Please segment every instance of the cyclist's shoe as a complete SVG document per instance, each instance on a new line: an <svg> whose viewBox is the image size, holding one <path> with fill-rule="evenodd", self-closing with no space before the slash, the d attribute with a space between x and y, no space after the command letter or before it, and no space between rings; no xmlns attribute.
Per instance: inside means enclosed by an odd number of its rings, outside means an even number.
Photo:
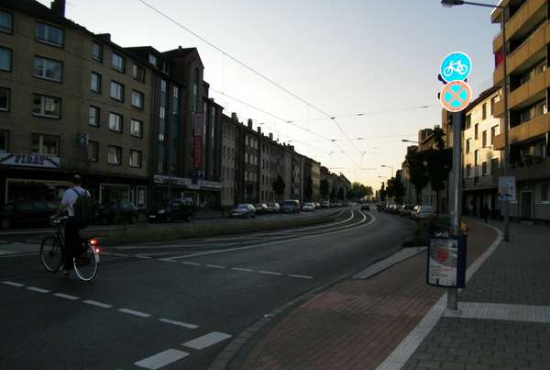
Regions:
<svg viewBox="0 0 550 370"><path fill-rule="evenodd" d="M57 271L58 272L60 272L64 275L62 276L68 277L70 274L70 270L66 270L62 265Z"/></svg>

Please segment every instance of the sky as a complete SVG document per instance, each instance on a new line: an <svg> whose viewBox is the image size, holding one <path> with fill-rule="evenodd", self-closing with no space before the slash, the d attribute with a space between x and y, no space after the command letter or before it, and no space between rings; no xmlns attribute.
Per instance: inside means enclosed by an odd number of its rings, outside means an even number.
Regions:
<svg viewBox="0 0 550 370"><path fill-rule="evenodd" d="M492 42L500 27L490 22L491 9L472 6L442 7L439 0L204 0L200 1L178 0L68 0L66 16L96 33L111 33L114 42L124 47L150 45L161 51L182 47L197 47L205 67L205 80L210 83L212 97L225 108L224 114L237 113L242 122L250 118L267 133L272 132L279 141L294 145L297 151L320 162L334 173L343 173L348 179L378 188L385 177L391 177L403 162L407 145L402 139L416 140L418 130L441 124L441 106L436 96L443 86L437 79L441 60L452 51L463 51L471 57L473 66L469 80L474 98L491 85L494 66ZM144 1L223 51L217 50L146 6ZM293 96L239 64L235 59L288 90ZM39 0L48 6L50 0Z"/></svg>

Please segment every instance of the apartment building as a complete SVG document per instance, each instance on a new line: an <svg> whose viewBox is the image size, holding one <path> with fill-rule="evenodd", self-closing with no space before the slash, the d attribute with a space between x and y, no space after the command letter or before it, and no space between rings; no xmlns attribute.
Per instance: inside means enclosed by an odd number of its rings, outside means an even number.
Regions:
<svg viewBox="0 0 550 370"><path fill-rule="evenodd" d="M516 177L517 200L510 203L510 214L513 218L525 220L550 220L550 116L548 112L550 80L549 57L550 40L549 5L547 0L503 0L500 4L505 9L497 9L491 14L492 23L501 23L504 16L507 40L503 43L501 32L493 41L493 51L495 55L496 66L493 77L494 86L502 86L504 80L509 87L508 109L509 113L509 145L510 151L508 175ZM504 151L504 102L502 100L495 105L494 115L501 119L500 134L496 136L493 145L495 150ZM504 75L503 56L504 47L507 53L507 76ZM498 175L504 175L504 171L501 167Z"/></svg>
<svg viewBox="0 0 550 370"><path fill-rule="evenodd" d="M221 155L222 159L221 186L221 205L225 208L231 207L237 203L239 188L239 183L237 180L240 176L238 155L240 152L240 125L237 116L234 112L231 117L222 114L222 151Z"/></svg>
<svg viewBox="0 0 550 370"><path fill-rule="evenodd" d="M479 97L471 103L464 112L464 124L462 138L463 191L463 213L472 215L481 216L481 211L485 205L490 209L492 215L496 216L500 207L498 199L498 177L500 162L500 151L493 149L496 136L500 134L500 120L493 115L495 106L500 100L500 91L498 87L493 87L481 93Z"/></svg>
<svg viewBox="0 0 550 370"><path fill-rule="evenodd" d="M32 0L4 0L0 6L0 184L3 190L2 203L20 199L59 199L74 173L82 174L87 188L100 203L116 200L133 201L140 209L148 206L148 180L149 130L151 123L151 72L149 68L112 41L108 35L97 35L65 18L65 0L54 0L50 9Z"/></svg>

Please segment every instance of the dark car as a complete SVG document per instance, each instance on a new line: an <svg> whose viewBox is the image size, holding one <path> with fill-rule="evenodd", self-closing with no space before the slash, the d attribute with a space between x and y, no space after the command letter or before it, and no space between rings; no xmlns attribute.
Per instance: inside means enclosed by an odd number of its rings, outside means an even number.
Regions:
<svg viewBox="0 0 550 370"><path fill-rule="evenodd" d="M300 202L297 200L288 200L283 203L282 210L283 213L299 213L301 209Z"/></svg>
<svg viewBox="0 0 550 370"><path fill-rule="evenodd" d="M170 200L164 207L158 207L150 211L148 215L148 220L151 222L170 222L182 220L189 222L191 221L194 215L195 208L194 207L193 200L190 198L181 198L177 199Z"/></svg>
<svg viewBox="0 0 550 370"><path fill-rule="evenodd" d="M267 204L263 203L259 203L255 205L256 213L257 214L267 214L268 212L268 208Z"/></svg>
<svg viewBox="0 0 550 370"><path fill-rule="evenodd" d="M9 203L0 207L0 229L7 229L15 226L24 227L31 227L48 225L49 217L56 213L58 206L58 202L38 201L19 201L17 202Z"/></svg>
<svg viewBox="0 0 550 370"><path fill-rule="evenodd" d="M99 207L96 216L96 222L102 224L113 224L136 223L138 219L138 209L133 203L124 201L112 201L105 203Z"/></svg>
<svg viewBox="0 0 550 370"><path fill-rule="evenodd" d="M268 203L267 208L268 213L279 213L280 211L280 205L276 202L270 202L272 203Z"/></svg>
<svg viewBox="0 0 550 370"><path fill-rule="evenodd" d="M369 204L365 204L367 203L363 204L362 203L361 210L370 211L370 207Z"/></svg>
<svg viewBox="0 0 550 370"><path fill-rule="evenodd" d="M230 213L229 218L247 218L251 217L254 218L255 216L255 211L256 213L255 207L251 204L240 204Z"/></svg>

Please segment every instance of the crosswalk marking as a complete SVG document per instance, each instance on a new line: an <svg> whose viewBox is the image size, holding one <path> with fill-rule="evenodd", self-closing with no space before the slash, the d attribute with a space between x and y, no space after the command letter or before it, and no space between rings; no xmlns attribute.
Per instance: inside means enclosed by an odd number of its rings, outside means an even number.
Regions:
<svg viewBox="0 0 550 370"><path fill-rule="evenodd" d="M154 370L158 369L165 366L189 356L189 353L174 349L169 349L139 361L135 363L135 365L144 368Z"/></svg>
<svg viewBox="0 0 550 370"><path fill-rule="evenodd" d="M231 335L225 333L215 332L210 333L192 340L182 344L183 346L198 350L201 350L221 342L228 339L232 337Z"/></svg>

